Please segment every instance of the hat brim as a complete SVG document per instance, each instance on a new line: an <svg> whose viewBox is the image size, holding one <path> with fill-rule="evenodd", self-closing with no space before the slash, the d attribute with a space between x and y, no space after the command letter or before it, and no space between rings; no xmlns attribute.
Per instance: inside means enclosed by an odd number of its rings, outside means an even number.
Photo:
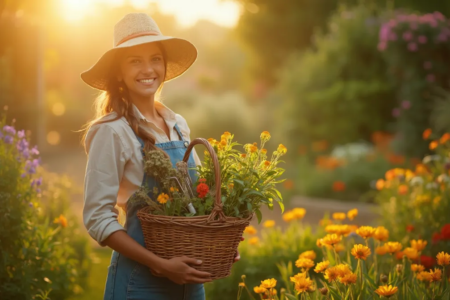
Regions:
<svg viewBox="0 0 450 300"><path fill-rule="evenodd" d="M193 64L197 57L197 51L194 45L188 41L183 39L166 36L141 36L129 40L109 50L101 56L101 58L88 70L81 73L81 77L84 82L92 87L102 90L106 90L110 76L110 72L116 52L123 48L127 48L143 44L155 42L159 42L163 45L166 56L166 73L164 81L166 82L175 78L181 75Z"/></svg>

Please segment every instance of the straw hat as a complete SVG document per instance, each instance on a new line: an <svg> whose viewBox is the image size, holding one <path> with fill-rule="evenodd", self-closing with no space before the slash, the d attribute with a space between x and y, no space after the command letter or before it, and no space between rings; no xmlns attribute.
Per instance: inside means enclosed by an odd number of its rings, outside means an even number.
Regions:
<svg viewBox="0 0 450 300"><path fill-rule="evenodd" d="M113 48L104 53L94 66L88 70L81 73L82 80L92 87L102 90L106 90L107 85L115 55L119 49L126 48L142 44L154 42L160 42L164 47L166 63L166 73L164 81L168 81L177 77L184 73L193 63L196 59L197 53L195 46L186 40L163 35L156 23L151 17L144 13L131 13L124 16L114 27L114 44Z"/></svg>

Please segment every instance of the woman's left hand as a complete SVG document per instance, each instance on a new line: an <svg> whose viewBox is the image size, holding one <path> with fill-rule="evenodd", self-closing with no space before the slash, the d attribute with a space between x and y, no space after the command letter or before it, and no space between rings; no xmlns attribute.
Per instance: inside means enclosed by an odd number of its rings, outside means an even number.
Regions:
<svg viewBox="0 0 450 300"><path fill-rule="evenodd" d="M240 255L238 250L237 249L236 255L234 261L234 263L240 260ZM241 237L241 241L244 241L244 237Z"/></svg>

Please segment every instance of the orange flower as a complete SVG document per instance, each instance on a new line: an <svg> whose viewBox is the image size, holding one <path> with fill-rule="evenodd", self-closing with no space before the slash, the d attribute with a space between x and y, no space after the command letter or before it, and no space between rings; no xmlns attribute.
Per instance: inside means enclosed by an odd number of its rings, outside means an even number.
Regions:
<svg viewBox="0 0 450 300"><path fill-rule="evenodd" d="M345 220L346 216L346 214L345 213L337 212L332 214L332 218L335 220Z"/></svg>
<svg viewBox="0 0 450 300"><path fill-rule="evenodd" d="M339 244L335 244L334 247L335 251L337 252L341 252L345 250L345 248L343 244L337 243Z"/></svg>
<svg viewBox="0 0 450 300"><path fill-rule="evenodd" d="M324 272L328 267L330 263L328 260L326 261L324 261L317 264L314 270L317 273Z"/></svg>
<svg viewBox="0 0 450 300"><path fill-rule="evenodd" d="M330 282L335 281L338 277L338 269L337 271L336 267L332 267L327 269L326 268L324 278Z"/></svg>
<svg viewBox="0 0 450 300"><path fill-rule="evenodd" d="M386 247L386 252L392 254L401 251L402 247L402 245L398 242L388 242L384 244L385 249Z"/></svg>
<svg viewBox="0 0 450 300"><path fill-rule="evenodd" d="M369 238L373 236L376 230L376 229L370 226L360 226L356 231L356 233L365 239Z"/></svg>
<svg viewBox="0 0 450 300"><path fill-rule="evenodd" d="M403 184L399 186L398 189L398 193L401 195L406 195L408 192L408 186L404 184Z"/></svg>
<svg viewBox="0 0 450 300"><path fill-rule="evenodd" d="M389 170L385 173L385 177L387 181L389 181L395 178L396 175L395 174L394 170Z"/></svg>
<svg viewBox="0 0 450 300"><path fill-rule="evenodd" d="M197 189L198 197L200 198L204 198L207 194L209 192L209 188L208 185L207 185L203 182L199 184L198 183Z"/></svg>
<svg viewBox="0 0 450 300"><path fill-rule="evenodd" d="M273 220L268 220L264 222L263 225L265 228L270 228L275 226L275 221Z"/></svg>
<svg viewBox="0 0 450 300"><path fill-rule="evenodd" d="M429 138L432 132L433 131L429 128L427 129L423 132L423 139L426 140Z"/></svg>
<svg viewBox="0 0 450 300"><path fill-rule="evenodd" d="M310 250L311 251L306 251L300 254L299 257L300 258L306 258L312 260L314 260L316 257L316 253L314 251Z"/></svg>
<svg viewBox="0 0 450 300"><path fill-rule="evenodd" d="M440 138L440 142L441 144L445 144L449 139L450 141L450 133L446 133Z"/></svg>
<svg viewBox="0 0 450 300"><path fill-rule="evenodd" d="M367 247L363 245L359 244L358 245L354 245L354 246L351 251L351 253L355 258L360 259L366 260L367 257L371 254L371 250Z"/></svg>
<svg viewBox="0 0 450 300"><path fill-rule="evenodd" d="M162 193L157 197L157 201L162 204L164 204L168 201L169 197L167 194L163 193Z"/></svg>
<svg viewBox="0 0 450 300"><path fill-rule="evenodd" d="M385 185L385 181L382 179L378 179L376 183L376 188L377 190L381 190L383 189Z"/></svg>
<svg viewBox="0 0 450 300"><path fill-rule="evenodd" d="M283 183L284 188L288 190L291 190L293 188L294 184L292 180L289 179L287 180Z"/></svg>
<svg viewBox="0 0 450 300"><path fill-rule="evenodd" d="M322 243L326 245L333 246L335 244L339 243L342 239L342 237L335 234L327 234L321 241Z"/></svg>
<svg viewBox="0 0 450 300"><path fill-rule="evenodd" d="M251 153L255 153L258 149L257 146L253 145L252 144L249 148Z"/></svg>
<svg viewBox="0 0 450 300"><path fill-rule="evenodd" d="M444 252L439 252L437 256L437 263L442 266L445 266L450 264L450 255Z"/></svg>
<svg viewBox="0 0 450 300"><path fill-rule="evenodd" d="M245 233L252 235L256 234L257 232L257 230L251 225L247 226L244 230L244 234Z"/></svg>
<svg viewBox="0 0 450 300"><path fill-rule="evenodd" d="M277 152L281 155L283 155L287 153L287 149L284 145L280 144L279 145L277 149Z"/></svg>
<svg viewBox="0 0 450 300"><path fill-rule="evenodd" d="M442 272L440 269L436 268L434 270L430 270L429 272L431 276L431 278L430 282L434 282L439 281L441 280Z"/></svg>
<svg viewBox="0 0 450 300"><path fill-rule="evenodd" d="M380 226L375 229L375 232L373 236L376 240L381 241L385 241L387 240L389 236L389 232L385 227L381 226Z"/></svg>
<svg viewBox="0 0 450 300"><path fill-rule="evenodd" d="M345 275L339 279L341 283L343 283L345 285L353 284L356 283L357 279L357 275L353 273L350 273Z"/></svg>
<svg viewBox="0 0 450 300"><path fill-rule="evenodd" d="M383 246L378 246L380 247L376 247L375 252L378 255L385 255L387 252L387 248Z"/></svg>
<svg viewBox="0 0 450 300"><path fill-rule="evenodd" d="M250 245L254 245L258 244L259 240L259 239L258 237L254 237L250 239L249 238L249 243Z"/></svg>
<svg viewBox="0 0 450 300"><path fill-rule="evenodd" d="M60 215L57 219L56 217L53 223L59 224L58 223L64 228L68 226L67 225L68 223L66 218L61 214Z"/></svg>
<svg viewBox="0 0 450 300"><path fill-rule="evenodd" d="M314 267L314 263L311 259L305 258L299 258L295 263L296 267L300 268L309 269L313 267Z"/></svg>
<svg viewBox="0 0 450 300"><path fill-rule="evenodd" d="M422 240L418 239L420 240L412 240L410 241L411 245L411 247L416 249L418 251L422 251L426 246L427 245L427 241Z"/></svg>
<svg viewBox="0 0 450 300"><path fill-rule="evenodd" d="M268 142L266 141L270 140L271 136L269 132L267 131L263 131L260 136L260 139L265 142Z"/></svg>
<svg viewBox="0 0 450 300"><path fill-rule="evenodd" d="M425 270L423 269L425 269L423 265L417 264L412 264L411 266L411 270L414 272L421 272Z"/></svg>
<svg viewBox="0 0 450 300"><path fill-rule="evenodd" d="M255 287L254 288L254 292L258 294L261 294L267 291L266 290L264 287L257 286Z"/></svg>
<svg viewBox="0 0 450 300"><path fill-rule="evenodd" d="M436 141L432 141L429 145L429 149L432 150L436 149L438 147L439 143L439 142L435 140Z"/></svg>
<svg viewBox="0 0 450 300"><path fill-rule="evenodd" d="M346 187L345 183L341 181L336 181L334 182L332 187L333 191L338 192L344 191Z"/></svg>
<svg viewBox="0 0 450 300"><path fill-rule="evenodd" d="M358 210L357 209L353 209L347 212L347 216L349 220L353 220L358 214Z"/></svg>
<svg viewBox="0 0 450 300"><path fill-rule="evenodd" d="M410 247L406 248L405 248L403 252L405 256L411 260L415 260L418 259L419 253L417 249Z"/></svg>
<svg viewBox="0 0 450 300"><path fill-rule="evenodd" d="M420 163L416 165L415 169L415 173L419 175L422 174L427 174L428 172L428 171L427 167L423 164Z"/></svg>
<svg viewBox="0 0 450 300"><path fill-rule="evenodd" d="M387 286L388 285L384 286L379 286L379 288L375 290L375 294L376 293L381 296L383 296L389 298L395 294L396 292L397 294L398 288L396 287L391 285Z"/></svg>

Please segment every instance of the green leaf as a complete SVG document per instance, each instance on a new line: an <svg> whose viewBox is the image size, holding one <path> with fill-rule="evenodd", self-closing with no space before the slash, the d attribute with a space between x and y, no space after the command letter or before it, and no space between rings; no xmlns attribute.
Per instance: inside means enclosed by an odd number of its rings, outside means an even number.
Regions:
<svg viewBox="0 0 450 300"><path fill-rule="evenodd" d="M284 212L285 207L283 202L279 201L277 201L281 209L281 213L285 213Z"/></svg>
<svg viewBox="0 0 450 300"><path fill-rule="evenodd" d="M255 212L256 215L258 220L258 224L260 224L262 219L262 215L260 210L258 209L256 209Z"/></svg>
<svg viewBox="0 0 450 300"><path fill-rule="evenodd" d="M297 297L290 294L288 294L286 293L285 295L287 299L292 300L298 300L298 298Z"/></svg>

